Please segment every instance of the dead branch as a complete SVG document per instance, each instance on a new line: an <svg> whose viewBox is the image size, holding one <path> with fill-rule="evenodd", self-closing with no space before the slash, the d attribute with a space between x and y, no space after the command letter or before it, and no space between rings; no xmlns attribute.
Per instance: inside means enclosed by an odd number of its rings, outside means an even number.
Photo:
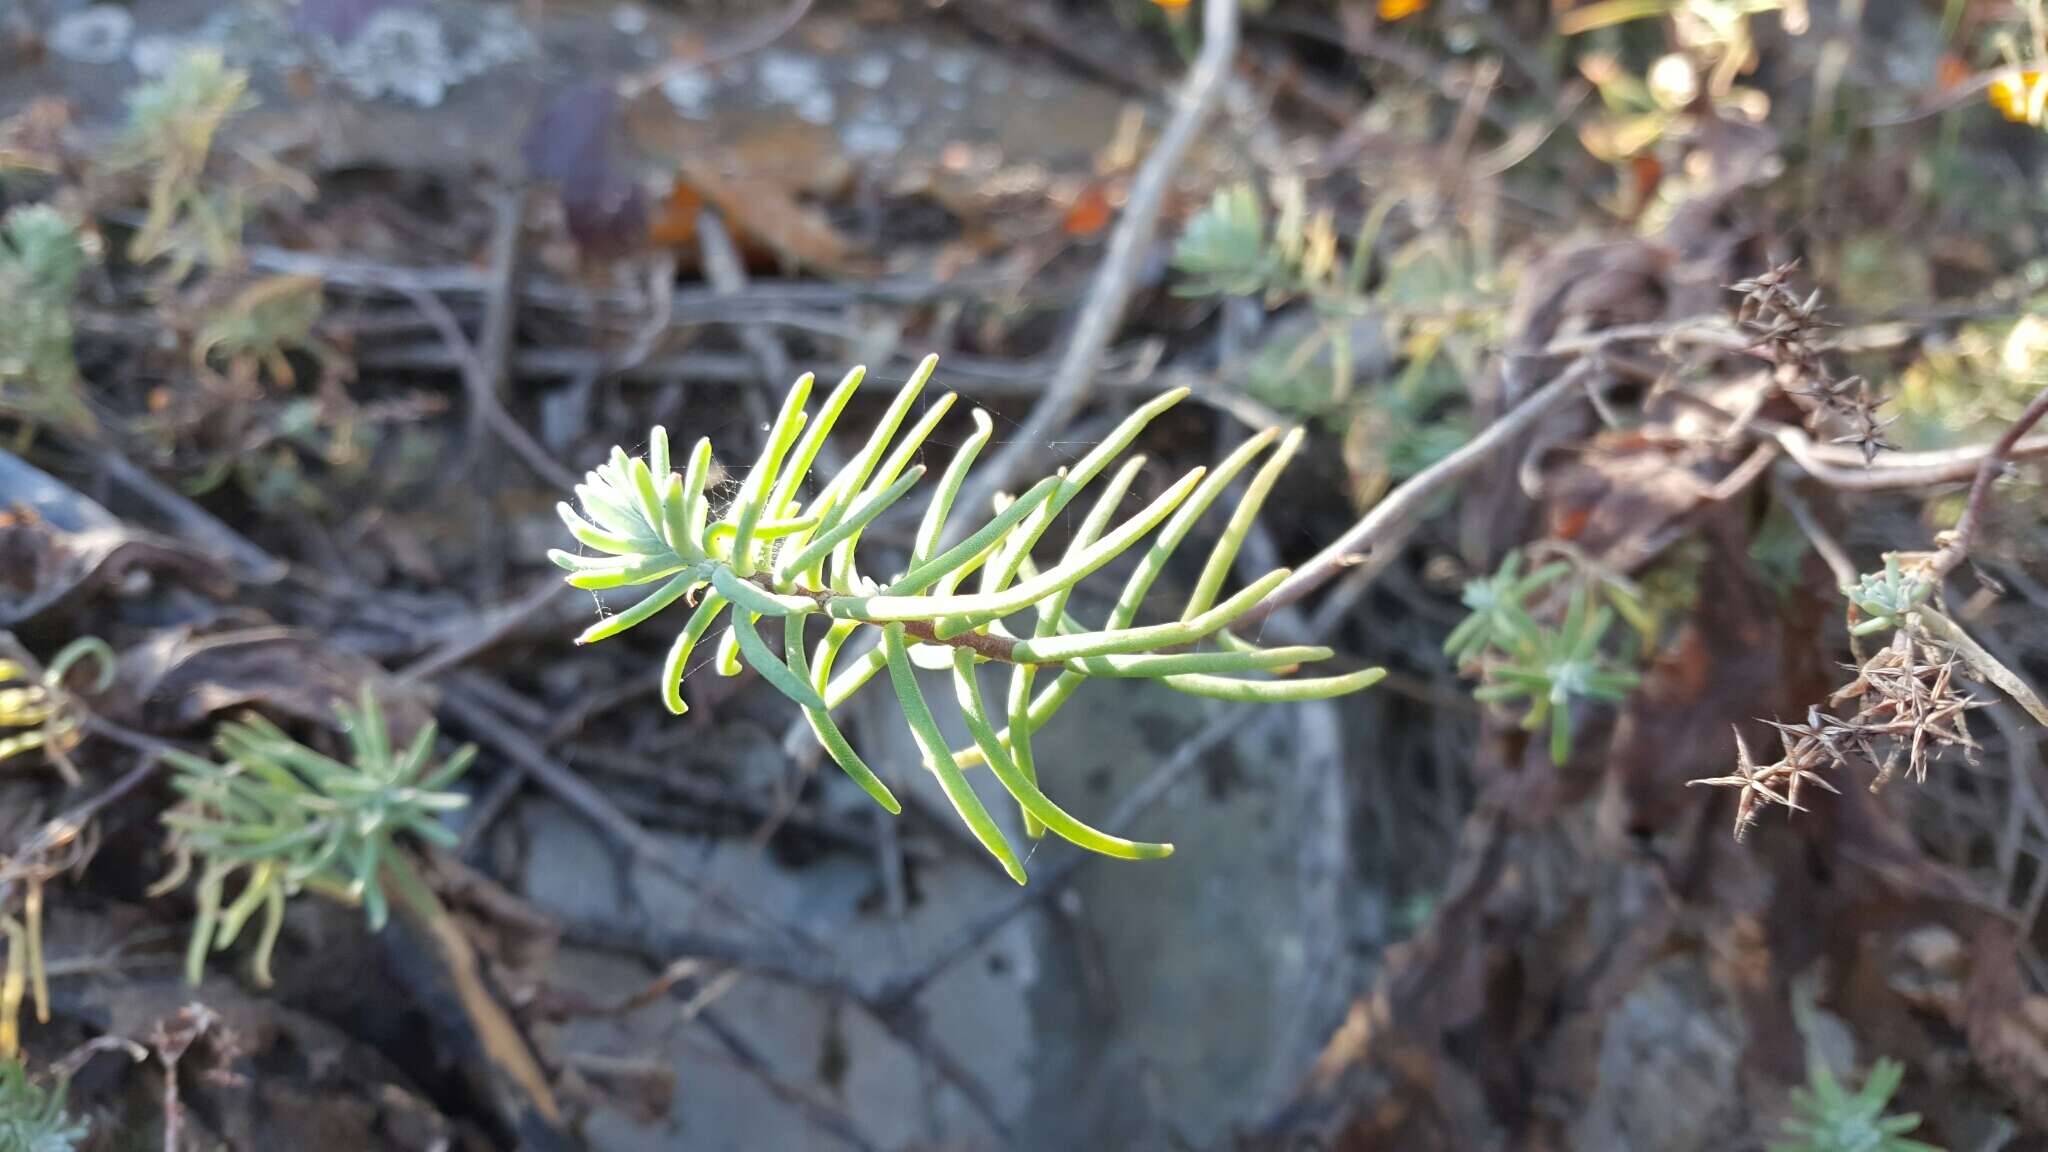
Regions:
<svg viewBox="0 0 2048 1152"><path fill-rule="evenodd" d="M1772 489L1774 498L1785 507L1815 550L1827 564L1838 585L1846 587L1855 584L1859 577L1857 568L1842 546L1827 532L1809 506L1791 484L1784 482L1782 476L1774 479Z"/></svg>
<svg viewBox="0 0 2048 1152"><path fill-rule="evenodd" d="M1946 534L1929 565L1936 580L1951 571L1967 557L1993 483L2002 472L2021 438L2048 413L2048 388L2043 388L2022 413L1984 453L1978 463L1964 510L1954 529Z"/></svg>
<svg viewBox="0 0 2048 1152"><path fill-rule="evenodd" d="M996 492L1010 484L1023 466L1040 456L1043 443L1057 436L1087 402L1093 391L1092 372L1122 319L1140 267L1152 239L1167 189L1185 154L1218 101L1236 49L1238 34L1238 0L1205 0L1202 49L1181 87L1173 116L1137 174L1055 375L1021 427L986 463L959 502L962 507L979 510L988 506Z"/></svg>
<svg viewBox="0 0 2048 1152"><path fill-rule="evenodd" d="M846 1110L823 1093L778 1074L763 1053L736 1028L705 1006L693 1018L716 1039L722 1050L719 1054L735 1066L749 1073L772 1094L800 1112L813 1126L861 1152L879 1152L881 1145L865 1133Z"/></svg>
<svg viewBox="0 0 2048 1152"><path fill-rule="evenodd" d="M1580 359L1465 444L1395 488L1346 532L1299 568L1235 626L1240 629L1250 629L1282 607L1292 604L1368 558L1375 545L1419 514L1441 489L1458 480L1508 445L1538 421L1580 395L1598 368L1592 359Z"/></svg>
<svg viewBox="0 0 2048 1152"><path fill-rule="evenodd" d="M541 579L531 590L508 602L479 611L440 634L442 638L430 649L402 668L396 675L403 680L426 681L460 667L510 634L572 598L575 590L550 577Z"/></svg>
<svg viewBox="0 0 2048 1152"><path fill-rule="evenodd" d="M431 292L406 291L406 295L430 320L455 358L471 401L484 421L535 474L552 485L565 490L575 487L576 479L571 472L552 458L501 405L497 393L497 386L452 312Z"/></svg>

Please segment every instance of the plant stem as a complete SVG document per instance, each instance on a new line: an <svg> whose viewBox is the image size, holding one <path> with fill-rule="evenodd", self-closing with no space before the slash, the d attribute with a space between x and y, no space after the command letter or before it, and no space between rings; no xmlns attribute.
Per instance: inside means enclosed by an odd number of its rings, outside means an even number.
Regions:
<svg viewBox="0 0 2048 1152"><path fill-rule="evenodd" d="M1271 614L1298 601L1345 570L1362 561L1380 538L1401 528L1430 502L1440 490L1471 472L1539 420L1578 396L1596 369L1595 360L1582 358L1520 403L1464 445L1395 488L1340 537L1299 568L1267 598L1236 622L1235 629L1253 629Z"/></svg>
<svg viewBox="0 0 2048 1152"><path fill-rule="evenodd" d="M2044 387L1980 459L1962 515L1930 562L1931 573L1937 581L1948 574L1967 557L1993 483L2002 472L2014 448L2025 434L2048 414L2048 387Z"/></svg>
<svg viewBox="0 0 2048 1152"><path fill-rule="evenodd" d="M1238 44L1238 0L1204 0L1202 50L1180 86L1174 113L1139 171L1052 380L1020 428L988 462L959 502L966 508L985 508L996 491L1010 484L1021 467L1042 458L1045 443L1066 427L1088 399L1097 362L1120 322L1158 222L1159 213L1177 168L1219 99Z"/></svg>
<svg viewBox="0 0 2048 1152"><path fill-rule="evenodd" d="M561 1113L548 1080L515 1022L485 987L475 951L405 851L393 850L383 857L381 870L402 911L410 913L447 975L458 1000L475 1031L481 1051L494 1070L517 1087L517 1093L550 1123L559 1123ZM523 1103L515 1098L499 1101L507 1115L517 1117Z"/></svg>

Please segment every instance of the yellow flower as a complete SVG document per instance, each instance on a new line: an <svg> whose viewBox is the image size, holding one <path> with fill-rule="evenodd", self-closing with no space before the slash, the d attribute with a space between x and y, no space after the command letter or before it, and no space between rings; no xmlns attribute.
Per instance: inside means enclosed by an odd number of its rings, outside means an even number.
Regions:
<svg viewBox="0 0 2048 1152"><path fill-rule="evenodd" d="M2010 121L2022 123L2036 123L2039 108L2044 98L2042 90L2044 82L2043 72L2039 69L2013 70L2002 73L1993 80L1987 91L1987 101Z"/></svg>
<svg viewBox="0 0 2048 1152"><path fill-rule="evenodd" d="M1171 11L1178 11L1187 8L1190 0L1151 0L1155 5L1163 9Z"/></svg>
<svg viewBox="0 0 2048 1152"><path fill-rule="evenodd" d="M1430 0L1377 0L1377 15L1382 22L1395 22L1425 10L1429 7Z"/></svg>

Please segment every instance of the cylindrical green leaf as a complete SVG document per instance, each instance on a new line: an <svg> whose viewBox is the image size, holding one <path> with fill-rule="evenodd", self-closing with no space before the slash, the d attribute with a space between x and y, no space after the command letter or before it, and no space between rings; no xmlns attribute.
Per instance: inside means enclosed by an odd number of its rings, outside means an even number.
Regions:
<svg viewBox="0 0 2048 1152"><path fill-rule="evenodd" d="M803 715L821 745L840 768L891 815L901 814L901 805L888 788L858 755L824 708L804 707ZM817 687L805 658L802 628L793 622L785 626L785 652L790 669L807 684Z"/></svg>
<svg viewBox="0 0 2048 1152"><path fill-rule="evenodd" d="M360 687L358 709L352 714L340 709L357 754L357 766L374 774L388 776L390 765L389 733L375 693L369 681L365 680Z"/></svg>
<svg viewBox="0 0 2048 1152"><path fill-rule="evenodd" d="M900 595L919 593L939 578L959 569L995 546L1005 534L1053 495L1061 483L1057 477L1048 477L1032 487L1022 496L1000 511L972 535L936 556L914 565L888 587L889 594Z"/></svg>
<svg viewBox="0 0 2048 1152"><path fill-rule="evenodd" d="M659 556L638 557L616 567L583 569L573 572L564 579L569 585L586 590L603 590L630 585L650 583L671 576L685 568L684 562L674 552Z"/></svg>
<svg viewBox="0 0 2048 1152"><path fill-rule="evenodd" d="M812 598L795 595L782 595L763 588L725 566L713 567L711 575L712 585L720 594L744 610L757 614L772 616L803 615L819 610L818 602Z"/></svg>
<svg viewBox="0 0 2048 1152"><path fill-rule="evenodd" d="M590 523L576 513L567 502L559 502L556 507L559 516L572 535L580 542L587 546L615 556L633 554L640 551L635 542L627 535L605 531Z"/></svg>
<svg viewBox="0 0 2048 1152"><path fill-rule="evenodd" d="M1371 687L1386 676L1385 668L1370 668L1342 676L1253 680L1202 674L1164 676L1160 681L1168 687L1187 694L1222 700L1255 703L1272 703L1322 700L1350 694Z"/></svg>
<svg viewBox="0 0 2048 1152"><path fill-rule="evenodd" d="M1125 629L1135 620L1140 606L1171 556L1209 507L1248 465L1278 434L1277 429L1268 428L1250 437L1217 466L1165 524L1129 578L1105 625L1107 629Z"/></svg>
<svg viewBox="0 0 2048 1152"><path fill-rule="evenodd" d="M804 408L813 382L812 374L806 373L793 386L772 426L757 462L746 478L733 507L726 515L736 528L729 561L739 576L750 576L756 568L753 552L755 526L762 516L783 459L793 444L805 420Z"/></svg>
<svg viewBox="0 0 2048 1152"><path fill-rule="evenodd" d="M940 616L974 615L994 618L1027 608L1059 589L1071 585L1101 567L1158 524L1199 481L1203 471L1196 468L1130 520L1083 553L1030 580L996 594L943 597L875 595L838 597L827 607L832 615L875 622L930 619Z"/></svg>
<svg viewBox="0 0 2048 1152"><path fill-rule="evenodd" d="M667 432L664 426L657 424L650 428L647 457L647 465L656 483L665 483L671 471L670 446Z"/></svg>
<svg viewBox="0 0 2048 1152"><path fill-rule="evenodd" d="M645 523L645 535L660 540L666 518L658 487L660 481L643 460L635 458L629 462L628 472L632 487L631 491L638 502L637 511Z"/></svg>
<svg viewBox="0 0 2048 1152"><path fill-rule="evenodd" d="M1035 788L1038 780L1028 715L1031 692L1036 670L1034 665L1018 664L1013 666L1008 688L1007 709L1009 724L997 738L997 743L1009 749L1012 761L1020 775ZM1023 811L1026 835L1035 840L1044 834L1045 824L1019 803Z"/></svg>
<svg viewBox="0 0 2048 1152"><path fill-rule="evenodd" d="M705 494L712 462L712 447L708 438L700 438L694 445L678 495L664 502L665 527L671 546L687 555L698 556L709 555L705 536L708 505Z"/></svg>
<svg viewBox="0 0 2048 1152"><path fill-rule="evenodd" d="M681 715L689 710L681 695L681 684L688 670L688 660L696 645L708 631L729 601L714 591L701 600L668 652L664 662L661 687L664 704L672 714Z"/></svg>
<svg viewBox="0 0 2048 1152"><path fill-rule="evenodd" d="M976 407L971 413L974 430L955 452L922 519L915 537L909 567L913 569L930 557L938 545L953 503L965 481L974 461L993 434L993 422L985 410Z"/></svg>
<svg viewBox="0 0 2048 1152"><path fill-rule="evenodd" d="M860 626L855 622L834 620L830 622L825 634L813 651L810 665L812 683L823 692L831 679L835 663L844 644ZM828 708L836 708L839 704L827 693Z"/></svg>
<svg viewBox="0 0 2048 1152"><path fill-rule="evenodd" d="M802 551L777 565L777 587L791 586L796 576L810 569L841 544L849 541L869 523L906 494L920 481L925 471L921 465L897 477L887 488L869 494L852 512L829 529L815 536Z"/></svg>
<svg viewBox="0 0 2048 1152"><path fill-rule="evenodd" d="M764 518L755 525L754 538L757 542L788 538L815 528L820 518L814 515L790 519L774 519ZM729 546L736 537L737 529L735 525L725 522L710 525L709 538L714 548L721 544Z"/></svg>
<svg viewBox="0 0 2048 1152"><path fill-rule="evenodd" d="M592 625L576 638L575 642L578 646L594 643L626 631L654 616L694 589L704 585L702 569L692 568L675 576L667 583L626 610Z"/></svg>
<svg viewBox="0 0 2048 1152"><path fill-rule="evenodd" d="M747 663L777 690L803 708L823 710L826 703L813 687L773 653L759 634L750 613L737 610L731 616L731 627L737 638L739 648ZM800 627L797 622L785 619L785 627Z"/></svg>
<svg viewBox="0 0 2048 1152"><path fill-rule="evenodd" d="M1329 648L1309 646L1291 646L1250 652L1208 652L1153 655L1134 655L1089 657L1065 662L1067 667L1095 677L1126 678L1149 678L1186 674L1228 674L1288 667L1330 658L1334 653Z"/></svg>
<svg viewBox="0 0 2048 1152"><path fill-rule="evenodd" d="M1163 394L1141 406L1123 421L1103 440L1063 473L1060 488L1038 513L1025 523L1002 556L985 574L987 578L981 587L983 593L999 593L1015 578L1023 561L1052 522L1081 491L1111 462L1125 451L1150 422L1185 398L1189 389L1179 388Z"/></svg>
<svg viewBox="0 0 2048 1152"><path fill-rule="evenodd" d="M1183 612L1183 620L1198 615L1214 604L1242 545L1260 509L1279 477L1304 440L1304 429L1296 428L1289 431L1273 454L1255 475L1207 560L1196 587Z"/></svg>
<svg viewBox="0 0 2048 1152"><path fill-rule="evenodd" d="M878 646L864 653L849 666L836 672L831 678L823 693L829 707L837 708L861 688L886 666L885 652ZM834 625L855 623L850 621L837 621Z"/></svg>
<svg viewBox="0 0 2048 1152"><path fill-rule="evenodd" d="M714 670L721 678L731 678L739 676L745 669L739 650L737 634L729 622L727 627L721 635L715 650ZM733 610L733 614L745 613L745 609L736 606Z"/></svg>
<svg viewBox="0 0 2048 1152"><path fill-rule="evenodd" d="M1280 568L1243 589L1217 608L1185 622L1020 640L1010 655L1019 662L1052 663L1089 656L1142 653L1195 642L1223 627L1252 608L1291 573Z"/></svg>
<svg viewBox="0 0 2048 1152"><path fill-rule="evenodd" d="M1017 767L1004 748L988 718L975 675L972 653L965 649L954 650L954 680L962 714L978 747L1004 787L1033 815L1049 829L1085 849L1124 859L1158 859L1172 854L1172 844L1138 842L1108 834L1077 820L1049 799Z"/></svg>
<svg viewBox="0 0 2048 1152"><path fill-rule="evenodd" d="M957 400L957 394L946 393L927 411L895 447L863 491L869 493L894 486L899 475L909 468L911 459ZM857 586L855 571L859 532L864 525L859 525L841 540L832 553L830 586L845 591ZM922 466L912 470L921 476ZM853 520L853 513L848 512L847 521Z"/></svg>
<svg viewBox="0 0 2048 1152"><path fill-rule="evenodd" d="M865 367L857 366L847 372L824 401L816 419L810 422L793 450L788 464L779 478L769 501L770 515L785 518L827 437L864 379Z"/></svg>
<svg viewBox="0 0 2048 1152"><path fill-rule="evenodd" d="M842 513L851 498L866 487L869 479L936 367L937 356L927 356L900 389L860 450L826 485L825 492L839 491L840 496L837 506ZM821 530L829 530L836 522L834 513L828 508L821 523Z"/></svg>
<svg viewBox="0 0 2048 1152"><path fill-rule="evenodd" d="M945 739L923 695L908 655L902 624L890 623L884 629L883 646L892 682L911 730L951 804L983 846L995 856L1013 880L1021 885L1028 879L1022 863L953 759Z"/></svg>
<svg viewBox="0 0 2048 1152"><path fill-rule="evenodd" d="M1030 733L1043 726L1086 678L1080 672L1064 671L1038 698L1021 705L1017 699L1018 685L1012 682L1010 706L1011 722L999 735L1018 761L1020 770L1035 782L1035 761L1030 752ZM1129 458L1112 476L1069 542L1062 560L1078 556L1098 541L1144 465L1143 456ZM1039 603L1035 637L1058 636L1073 585L1067 585ZM971 747L960 752L962 767L984 763L980 747ZM1028 580L1038 577L1027 556L1019 567ZM1040 832L1037 820L1027 816L1027 831ZM1019 715L1032 717L1032 723L1021 726L1016 722ZM1031 681L1027 678L1022 691L1028 694ZM1018 665L1019 674L1031 666Z"/></svg>

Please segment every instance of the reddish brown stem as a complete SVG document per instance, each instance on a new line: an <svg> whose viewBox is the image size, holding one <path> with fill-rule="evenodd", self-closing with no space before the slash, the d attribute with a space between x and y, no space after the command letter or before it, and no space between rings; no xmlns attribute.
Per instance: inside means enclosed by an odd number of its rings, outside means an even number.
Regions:
<svg viewBox="0 0 2048 1152"><path fill-rule="evenodd" d="M1962 515L1931 561L1932 575L1938 580L1948 574L1967 557L1993 483L2003 471L2015 446L2023 436L2048 414L2048 388L2043 388L1992 446L1979 462Z"/></svg>

